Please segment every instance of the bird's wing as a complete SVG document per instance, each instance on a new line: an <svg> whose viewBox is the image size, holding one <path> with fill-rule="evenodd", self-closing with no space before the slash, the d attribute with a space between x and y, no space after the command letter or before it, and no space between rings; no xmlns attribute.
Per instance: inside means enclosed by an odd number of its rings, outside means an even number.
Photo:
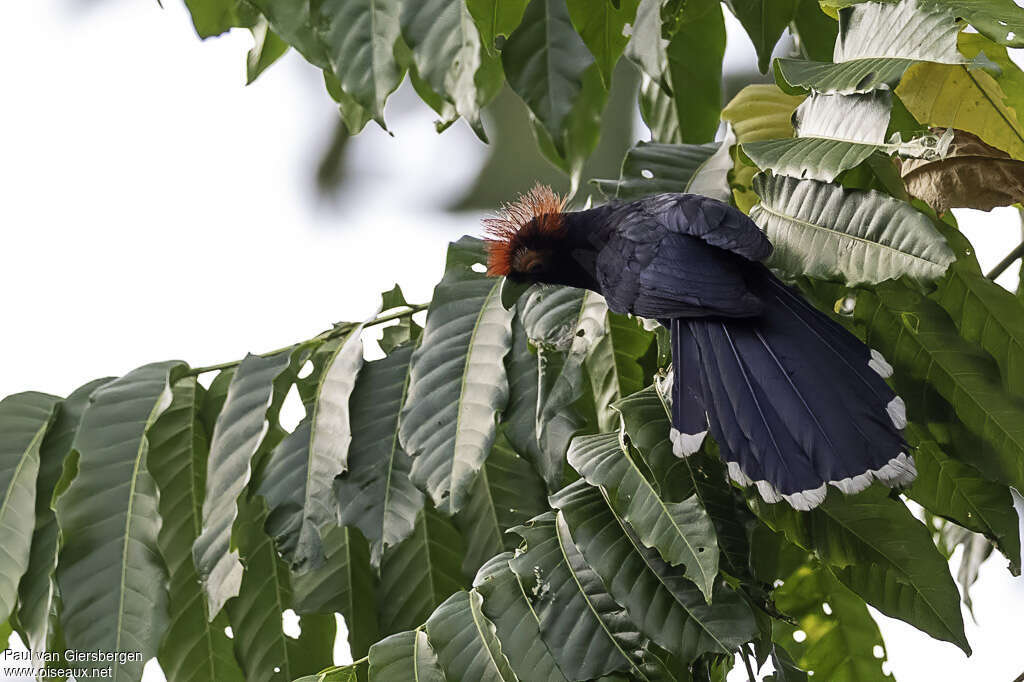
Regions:
<svg viewBox="0 0 1024 682"><path fill-rule="evenodd" d="M744 275L746 261L770 252L770 245L754 224L753 229L758 235L750 235L725 204L692 195L657 195L641 202L625 205L612 218L615 225L606 244L599 252L596 265L597 281L612 310L653 318L697 317L712 315L743 317L757 314L762 307L758 298L748 290Z"/></svg>

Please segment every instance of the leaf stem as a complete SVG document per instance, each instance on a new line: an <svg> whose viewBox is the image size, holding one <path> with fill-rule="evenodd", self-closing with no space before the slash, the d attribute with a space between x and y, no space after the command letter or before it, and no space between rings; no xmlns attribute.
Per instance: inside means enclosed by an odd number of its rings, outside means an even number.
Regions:
<svg viewBox="0 0 1024 682"><path fill-rule="evenodd" d="M749 682L757 682L755 675L748 657L750 654L749 645L745 644L740 649L740 655L745 666Z"/></svg>
<svg viewBox="0 0 1024 682"><path fill-rule="evenodd" d="M341 323L307 340L259 354L264 357L290 350L303 343L314 341L326 341L346 334L359 323ZM363 325L365 327L371 327L408 316L426 309L429 303L407 305L409 309L377 317ZM242 360L235 360L217 364L193 368L185 376L196 376L205 373L227 369L238 366Z"/></svg>
<svg viewBox="0 0 1024 682"><path fill-rule="evenodd" d="M1007 268L1024 255L1024 242L1022 242L1016 247L1001 261L985 276L989 279L993 280L1000 276Z"/></svg>

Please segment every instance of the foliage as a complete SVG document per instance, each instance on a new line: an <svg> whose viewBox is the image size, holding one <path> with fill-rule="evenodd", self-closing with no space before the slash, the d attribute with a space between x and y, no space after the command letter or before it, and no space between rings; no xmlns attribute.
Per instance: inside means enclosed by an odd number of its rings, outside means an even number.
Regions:
<svg viewBox="0 0 1024 682"><path fill-rule="evenodd" d="M618 179L594 181L607 196L627 200L661 191L689 191L736 203L767 231L777 248L770 265L887 358L911 420L905 434L921 475L903 494L872 488L849 498L834 491L811 513L763 503L727 481L712 440L687 460L673 456L661 383L668 360L664 332L611 312L596 293L556 287L532 290L509 312L500 303L500 282L482 275L483 244L470 236L449 245L444 276L428 304L410 305L397 287L382 296L383 312L368 321L344 323L290 347L207 368L169 360L88 384L64 398L26 391L1 401L0 616L35 652L67 648L135 651L157 658L170 682L210 680L722 680L738 651L758 665L772 659L775 679L883 680L884 643L866 605L968 651L958 592L947 563L953 545L966 547L959 577L965 593L994 546L1020 572L1020 542L1011 489L1024 484L1024 302L982 276L966 238L929 208L1004 206L1021 198L1023 76L1003 47L1024 45L1024 11L998 0L841 4L837 23L813 1L763 0L564 0L186 0L200 37L239 27L253 32L249 81L291 47L319 69L350 133L384 119L386 99L406 75L445 128L461 116L484 139L483 109L506 83L528 106L538 146L578 183L614 79L628 60L643 73L639 105L653 135L627 152ZM763 72L785 27L796 35L802 56L775 60L776 85L751 84L721 108L722 11L732 11L752 37ZM330 668L336 613L343 614L355 663ZM290 432L279 423L281 405L294 386L306 415ZM387 323L379 359L363 363L364 329ZM114 663L113 679L138 679L144 662ZM303 631L297 639L285 634L281 612L292 609ZM720 119L730 124L722 140L712 140ZM218 370L208 389L196 379ZM410 318L425 309L423 329Z"/></svg>

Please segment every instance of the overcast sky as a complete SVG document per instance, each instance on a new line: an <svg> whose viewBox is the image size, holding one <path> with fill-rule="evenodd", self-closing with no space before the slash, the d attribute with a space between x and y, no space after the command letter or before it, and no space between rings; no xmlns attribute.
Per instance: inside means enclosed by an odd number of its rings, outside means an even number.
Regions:
<svg viewBox="0 0 1024 682"><path fill-rule="evenodd" d="M0 225L3 231L0 277L5 334L0 363L0 396L30 388L64 395L91 378L120 374L148 362L180 357L194 366L222 362L308 338L341 319L360 319L374 312L379 293L399 281L411 301L426 301L442 270L446 241L478 230L479 215L452 216L438 209L468 184L484 160L484 148L461 122L439 137L432 129L433 114L423 105L388 115L393 139L371 124L350 146L348 191L331 204L316 200L312 172L336 116L317 72L291 53L253 84L244 88L244 57L251 41L243 32L200 43L179 0L164 0L165 9L140 0L36 0L5 5L8 32L0 46L4 103L0 110ZM969 660L951 644L936 642L900 622L880 617L891 669L901 682L972 679L1009 682L1024 669L1021 618L1024 608L1024 581L1011 579L998 556L985 565L973 594L977 626L965 615L975 655ZM993 264L1020 239L1015 212L1005 208L985 222L960 212L984 265ZM730 20L729 65L754 62L749 41Z"/></svg>

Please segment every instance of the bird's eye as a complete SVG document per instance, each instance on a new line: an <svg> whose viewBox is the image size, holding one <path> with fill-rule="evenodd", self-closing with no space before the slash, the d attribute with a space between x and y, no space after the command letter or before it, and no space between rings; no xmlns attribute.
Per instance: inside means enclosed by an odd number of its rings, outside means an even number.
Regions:
<svg viewBox="0 0 1024 682"><path fill-rule="evenodd" d="M543 265L542 261L538 260L533 260L527 267L527 272L532 274L539 272L543 269Z"/></svg>

